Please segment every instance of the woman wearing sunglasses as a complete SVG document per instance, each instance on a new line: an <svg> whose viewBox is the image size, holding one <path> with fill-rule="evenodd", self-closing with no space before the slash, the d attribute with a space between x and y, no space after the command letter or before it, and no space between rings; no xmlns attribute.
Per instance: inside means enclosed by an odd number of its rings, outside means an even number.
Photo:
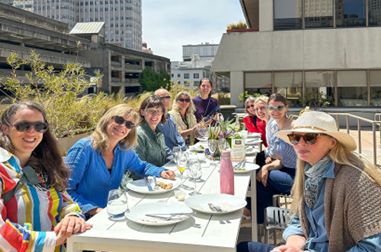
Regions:
<svg viewBox="0 0 381 252"><path fill-rule="evenodd" d="M192 100L195 106L196 110L194 114L197 120L197 123L201 122L204 118L205 118L219 106L218 100L212 97L211 98L212 92L212 88L213 88L211 80L207 78L202 78L199 82L198 88L200 93L200 95L196 97L192 98ZM211 123L211 119L207 122L207 123ZM218 117L214 114L214 118Z"/></svg>
<svg viewBox="0 0 381 252"><path fill-rule="evenodd" d="M266 139L266 124L270 118L268 114L266 109L268 97L264 96L261 96L256 98L252 97L247 98L245 102L245 117L242 119L245 125L249 132L261 133L261 138L264 145L268 147Z"/></svg>
<svg viewBox="0 0 381 252"><path fill-rule="evenodd" d="M293 199L291 207L291 221L282 235L287 244L275 248L270 245L251 242L247 243L240 243L237 247L237 251L248 251L252 252L261 251L325 251L331 252L344 251L358 252L363 251L381 251L381 210L380 206L381 192L381 174L379 169L368 161L353 153L357 147L353 137L343 132L339 132L334 118L324 112L304 112L296 121L292 129L279 132L275 135L295 148L298 158L298 162L295 180L292 190Z"/></svg>
<svg viewBox="0 0 381 252"><path fill-rule="evenodd" d="M190 94L186 91L182 91L176 95L175 99L175 103L174 103L171 111L169 112L174 118L178 127L179 132L182 136L187 146L194 144L195 139L195 135L197 127L198 127L196 118L193 113L195 112L195 108L193 102L190 98Z"/></svg>
<svg viewBox="0 0 381 252"><path fill-rule="evenodd" d="M94 132L90 137L79 140L68 152L65 162L71 170L71 175L69 181L69 186L67 190L72 197L80 206L84 212L91 216L96 214L106 207L107 203L108 192L113 189L117 189L121 182L123 175L126 170L132 171L139 175L148 176L148 175L159 176L172 180L175 176L174 172L161 168L157 167L146 162L141 161L132 148L136 147L137 141L136 125L139 124L140 118L139 114L126 104L120 104L108 110L99 121Z"/></svg>
<svg viewBox="0 0 381 252"><path fill-rule="evenodd" d="M0 192L1 196L0 205L1 216L0 221L1 236L0 241L0 251L49 251L60 250L59 246L72 234L84 231L91 228L90 224L86 224L81 209L72 200L65 190L66 181L69 177L70 171L64 164L57 143L47 123L46 114L42 107L34 102L20 102L12 105L5 110L1 118L0 151ZM24 180L27 173L28 180L24 182L18 182Z"/></svg>
<svg viewBox="0 0 381 252"><path fill-rule="evenodd" d="M297 156L293 148L281 139L275 136L278 131L292 128L294 121L286 116L287 108L288 108L286 99L282 95L275 93L270 96L267 105L267 110L272 118L268 123L266 129L266 137L269 147L265 151L266 158L265 163L261 168L257 174L257 214L258 223L264 223L264 209L269 206L272 206L272 195L282 193L289 194L294 181Z"/></svg>

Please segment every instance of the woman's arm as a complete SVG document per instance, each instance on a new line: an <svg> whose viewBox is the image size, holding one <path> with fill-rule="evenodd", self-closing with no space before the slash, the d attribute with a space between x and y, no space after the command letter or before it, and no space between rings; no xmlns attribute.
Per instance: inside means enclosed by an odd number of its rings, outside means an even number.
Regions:
<svg viewBox="0 0 381 252"><path fill-rule="evenodd" d="M244 122L246 127L249 132L258 133L258 131L254 124L253 124L252 120L250 116L247 116L243 118L243 122Z"/></svg>
<svg viewBox="0 0 381 252"><path fill-rule="evenodd" d="M274 160L274 161L270 163L263 166L257 174L256 179L257 177L257 181L262 182L264 186L267 186L268 172L268 171L273 170L279 170L284 167L283 166L281 160Z"/></svg>

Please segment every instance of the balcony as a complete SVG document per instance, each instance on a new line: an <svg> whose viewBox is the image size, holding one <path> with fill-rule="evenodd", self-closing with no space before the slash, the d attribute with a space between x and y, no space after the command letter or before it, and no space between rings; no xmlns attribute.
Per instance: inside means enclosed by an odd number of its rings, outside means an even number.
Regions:
<svg viewBox="0 0 381 252"><path fill-rule="evenodd" d="M126 64L125 67L126 70L142 70L142 66L140 65L138 65Z"/></svg>
<svg viewBox="0 0 381 252"><path fill-rule="evenodd" d="M125 79L125 84L129 86L136 86L140 85L139 80L140 79Z"/></svg>
<svg viewBox="0 0 381 252"><path fill-rule="evenodd" d="M111 78L111 82L116 83L121 83L122 81L122 79L121 78L113 77Z"/></svg>
<svg viewBox="0 0 381 252"><path fill-rule="evenodd" d="M120 62L111 61L111 66L114 68L121 68L121 66L122 66Z"/></svg>

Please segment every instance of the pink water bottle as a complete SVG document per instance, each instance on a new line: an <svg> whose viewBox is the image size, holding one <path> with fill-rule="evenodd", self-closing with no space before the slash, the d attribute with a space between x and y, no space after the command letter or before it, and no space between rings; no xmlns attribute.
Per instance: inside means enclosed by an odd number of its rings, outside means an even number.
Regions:
<svg viewBox="0 0 381 252"><path fill-rule="evenodd" d="M220 176L220 193L225 194L229 194L234 195L234 175L232 163L230 157L230 151L223 151L221 155Z"/></svg>

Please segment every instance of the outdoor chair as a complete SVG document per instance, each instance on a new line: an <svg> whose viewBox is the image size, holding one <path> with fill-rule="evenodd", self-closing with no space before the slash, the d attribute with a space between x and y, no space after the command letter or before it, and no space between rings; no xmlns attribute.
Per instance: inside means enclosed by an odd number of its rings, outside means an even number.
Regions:
<svg viewBox="0 0 381 252"><path fill-rule="evenodd" d="M273 237L274 241L273 245L277 247L277 231L282 231L282 232L287 228L287 224L289 220L289 214L290 210L288 209L276 207L267 207L265 210L265 216L266 216L264 221L265 237L265 243L269 245L269 241L270 231L273 231Z"/></svg>

